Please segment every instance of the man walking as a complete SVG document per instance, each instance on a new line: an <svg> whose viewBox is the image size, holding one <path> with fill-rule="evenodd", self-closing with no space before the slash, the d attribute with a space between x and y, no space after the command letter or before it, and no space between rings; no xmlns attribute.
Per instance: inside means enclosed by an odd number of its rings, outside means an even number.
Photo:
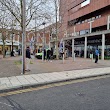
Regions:
<svg viewBox="0 0 110 110"><path fill-rule="evenodd" d="M51 53L50 49L48 49L47 52L47 60L50 61Z"/></svg>
<svg viewBox="0 0 110 110"><path fill-rule="evenodd" d="M96 48L95 53L95 63L99 62L98 61L99 50Z"/></svg>
<svg viewBox="0 0 110 110"><path fill-rule="evenodd" d="M30 60L31 56L29 46L28 46L26 50L26 67L25 71L30 71L29 67L30 63Z"/></svg>

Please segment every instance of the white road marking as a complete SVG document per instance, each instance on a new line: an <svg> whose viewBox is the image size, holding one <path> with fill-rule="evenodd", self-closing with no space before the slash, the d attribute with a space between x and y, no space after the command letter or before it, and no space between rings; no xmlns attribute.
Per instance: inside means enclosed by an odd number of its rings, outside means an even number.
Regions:
<svg viewBox="0 0 110 110"><path fill-rule="evenodd" d="M4 103L0 102L1 104L14 108L14 106Z"/></svg>

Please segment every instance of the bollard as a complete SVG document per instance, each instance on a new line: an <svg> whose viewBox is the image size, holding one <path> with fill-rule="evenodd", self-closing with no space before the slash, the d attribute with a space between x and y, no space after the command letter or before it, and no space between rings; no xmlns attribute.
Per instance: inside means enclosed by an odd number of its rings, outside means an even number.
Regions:
<svg viewBox="0 0 110 110"><path fill-rule="evenodd" d="M99 59L99 53L98 55L98 61Z"/></svg>
<svg viewBox="0 0 110 110"><path fill-rule="evenodd" d="M63 52L63 64L64 62L64 57L65 57Z"/></svg>
<svg viewBox="0 0 110 110"><path fill-rule="evenodd" d="M91 54L91 57L93 63L93 54Z"/></svg>
<svg viewBox="0 0 110 110"><path fill-rule="evenodd" d="M73 61L75 61L75 52L73 55Z"/></svg>

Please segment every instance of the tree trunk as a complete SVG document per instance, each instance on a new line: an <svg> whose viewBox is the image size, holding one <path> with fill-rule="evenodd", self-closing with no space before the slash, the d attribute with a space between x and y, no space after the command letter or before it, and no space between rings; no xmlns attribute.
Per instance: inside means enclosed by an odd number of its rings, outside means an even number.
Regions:
<svg viewBox="0 0 110 110"><path fill-rule="evenodd" d="M5 43L3 39L3 58L5 58L5 52L6 54L5 49Z"/></svg>

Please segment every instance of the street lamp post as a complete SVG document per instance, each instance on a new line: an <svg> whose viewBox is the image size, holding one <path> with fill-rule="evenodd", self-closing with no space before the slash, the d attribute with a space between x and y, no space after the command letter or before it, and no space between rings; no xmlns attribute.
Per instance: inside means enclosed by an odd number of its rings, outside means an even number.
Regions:
<svg viewBox="0 0 110 110"><path fill-rule="evenodd" d="M44 61L44 55L45 43L45 24L47 23L43 22L42 25L44 25L43 37L43 41L42 50L42 61Z"/></svg>
<svg viewBox="0 0 110 110"><path fill-rule="evenodd" d="M26 14L25 16L26 12L25 13L26 9L24 8L26 8L25 4L25 0L22 0L22 74L25 74L25 53L26 39Z"/></svg>
<svg viewBox="0 0 110 110"><path fill-rule="evenodd" d="M11 53L11 57L14 56L13 45L14 32L15 20L12 20L12 24L11 31L12 31L11 35L12 33L11 38L12 36L11 40L12 38L12 44Z"/></svg>
<svg viewBox="0 0 110 110"><path fill-rule="evenodd" d="M36 26L36 10L35 12L35 32L34 45L34 54L35 56L36 48L37 46L36 45L37 39L37 35L36 31L37 33L36 29L37 31Z"/></svg>

